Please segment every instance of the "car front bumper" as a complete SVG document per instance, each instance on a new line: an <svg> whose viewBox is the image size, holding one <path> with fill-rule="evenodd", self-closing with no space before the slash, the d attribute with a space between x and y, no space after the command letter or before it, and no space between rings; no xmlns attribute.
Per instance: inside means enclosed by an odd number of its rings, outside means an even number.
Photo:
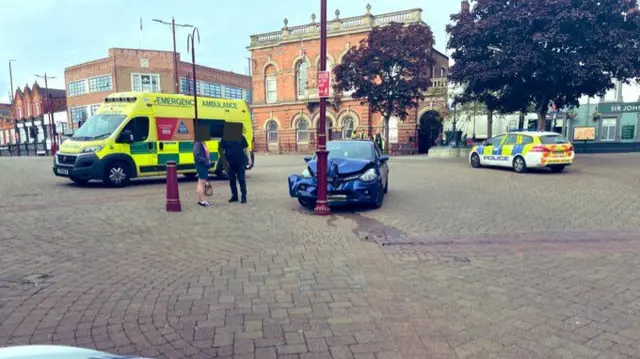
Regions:
<svg viewBox="0 0 640 359"><path fill-rule="evenodd" d="M95 153L75 154L70 154L58 153L54 156L53 171L54 175L61 177L71 178L71 177L85 180L98 179L102 179L104 172L104 167L102 162Z"/></svg>
<svg viewBox="0 0 640 359"><path fill-rule="evenodd" d="M380 194L384 189L379 181L365 182L357 179L338 183L327 183L327 198L330 206L336 206L354 204L365 204L374 203ZM296 175L292 175L288 177L289 193L291 197L311 201L316 201L318 188L317 179L314 177L309 178Z"/></svg>

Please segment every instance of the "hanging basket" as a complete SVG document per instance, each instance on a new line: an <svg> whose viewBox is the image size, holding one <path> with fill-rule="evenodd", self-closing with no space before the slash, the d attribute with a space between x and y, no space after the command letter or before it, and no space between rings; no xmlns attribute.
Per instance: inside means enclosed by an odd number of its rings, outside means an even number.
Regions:
<svg viewBox="0 0 640 359"><path fill-rule="evenodd" d="M596 112L597 113L594 113L592 117L594 121L596 121L600 120L602 116L601 114Z"/></svg>

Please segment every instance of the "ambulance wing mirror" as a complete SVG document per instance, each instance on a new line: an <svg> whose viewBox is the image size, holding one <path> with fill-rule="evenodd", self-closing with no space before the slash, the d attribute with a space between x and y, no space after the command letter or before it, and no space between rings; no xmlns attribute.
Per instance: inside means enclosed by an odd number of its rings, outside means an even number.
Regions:
<svg viewBox="0 0 640 359"><path fill-rule="evenodd" d="M129 130L124 130L120 135L117 142L122 143L128 143L126 144L132 143L134 142L134 138L133 133Z"/></svg>

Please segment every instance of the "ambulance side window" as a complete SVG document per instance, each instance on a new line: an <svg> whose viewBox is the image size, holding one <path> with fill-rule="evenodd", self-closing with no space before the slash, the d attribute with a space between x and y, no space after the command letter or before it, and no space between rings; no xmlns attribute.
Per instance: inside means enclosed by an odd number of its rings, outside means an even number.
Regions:
<svg viewBox="0 0 640 359"><path fill-rule="evenodd" d="M134 142L143 142L147 140L149 133L149 119L146 117L138 117L131 119L123 129L123 131L128 130L133 134Z"/></svg>
<svg viewBox="0 0 640 359"><path fill-rule="evenodd" d="M520 144L525 145L532 144L533 142L533 141L532 137L523 135L522 138L522 143Z"/></svg>

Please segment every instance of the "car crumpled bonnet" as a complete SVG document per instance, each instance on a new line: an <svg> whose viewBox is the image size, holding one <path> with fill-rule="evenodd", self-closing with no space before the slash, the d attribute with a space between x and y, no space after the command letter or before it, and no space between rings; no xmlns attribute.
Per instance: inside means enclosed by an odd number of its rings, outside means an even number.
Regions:
<svg viewBox="0 0 640 359"><path fill-rule="evenodd" d="M344 176L359 173L365 170L371 163L371 161L362 159L333 158L332 158L328 160L328 167L327 169L329 177L340 176ZM310 169L313 173L317 173L317 160L312 160L314 161L309 161L308 165Z"/></svg>

